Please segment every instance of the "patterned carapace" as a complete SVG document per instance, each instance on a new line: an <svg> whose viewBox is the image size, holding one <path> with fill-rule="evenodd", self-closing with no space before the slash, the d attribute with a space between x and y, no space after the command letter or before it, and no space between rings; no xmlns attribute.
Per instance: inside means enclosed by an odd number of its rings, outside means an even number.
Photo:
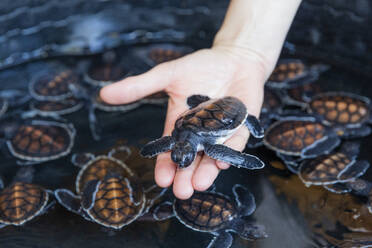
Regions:
<svg viewBox="0 0 372 248"><path fill-rule="evenodd" d="M178 128L183 128L191 130L197 133L226 130L232 130L236 128L243 123L246 117L247 113L246 107L241 101L236 98L232 97L226 97L218 100L207 101L188 111L179 118L176 122L175 127Z"/></svg>
<svg viewBox="0 0 372 248"><path fill-rule="evenodd" d="M349 94L337 93L327 93L315 96L309 104L309 111L316 114L320 115L327 122L331 124L340 125L344 125L361 124L368 120L370 113L369 104L369 100L361 97Z"/></svg>
<svg viewBox="0 0 372 248"><path fill-rule="evenodd" d="M133 173L127 168L121 164L115 159L105 156L98 156L81 169L77 177L76 184L76 193L80 194L83 190L85 186L89 181L98 179L99 180L103 180L106 176L110 174L125 177L133 177Z"/></svg>
<svg viewBox="0 0 372 248"><path fill-rule="evenodd" d="M339 152L335 153L328 155L324 155L307 162L301 166L300 172L300 176L302 180L306 183L315 184L329 184L337 182L343 179L339 178L340 174L346 167L351 161L346 154Z"/></svg>
<svg viewBox="0 0 372 248"><path fill-rule="evenodd" d="M228 222L237 217L237 211L235 207L228 198L222 195L214 193L204 193L200 192L194 194L190 199L186 200L181 200L177 199L174 204L174 208L181 222L190 227L196 229L200 231L216 231L222 229L226 226Z"/></svg>
<svg viewBox="0 0 372 248"><path fill-rule="evenodd" d="M313 83L312 84L308 84L302 85L298 87L290 89L287 90L287 93L290 98L299 102L306 102L307 98L306 100L305 94L308 97L310 97L318 94L322 92L322 90L319 84Z"/></svg>
<svg viewBox="0 0 372 248"><path fill-rule="evenodd" d="M74 108L79 102L77 99L73 98L69 98L68 100L60 101L33 101L31 104L31 108L36 109L43 112L58 112Z"/></svg>
<svg viewBox="0 0 372 248"><path fill-rule="evenodd" d="M33 89L35 93L41 96L52 97L57 97L62 95L66 95L66 98L72 95L71 94L69 84L73 84L77 82L77 76L71 71L67 70L58 73L52 74L44 74L37 79L33 85Z"/></svg>
<svg viewBox="0 0 372 248"><path fill-rule="evenodd" d="M48 201L48 194L45 190L38 186L31 184L21 182L17 182L4 189L0 193L0 223L5 224L16 225L20 225L38 215L40 211L44 208Z"/></svg>
<svg viewBox="0 0 372 248"><path fill-rule="evenodd" d="M112 177L101 182L95 196L93 207L89 210L87 212L95 221L103 225L115 228L120 228L135 220L144 207L145 202L144 199L143 191L138 189L136 185L130 183L128 179Z"/></svg>
<svg viewBox="0 0 372 248"><path fill-rule="evenodd" d="M269 79L269 81L273 82L277 82L279 83L290 80L293 80L300 77L304 76L305 69L305 65L299 60L281 60L283 61L279 61Z"/></svg>
<svg viewBox="0 0 372 248"><path fill-rule="evenodd" d="M67 150L71 144L71 138L72 138L67 130L61 126L34 125L30 125L24 124L19 127L17 131L13 137L10 141L11 146L15 153L19 154L26 157L48 157L57 155Z"/></svg>
<svg viewBox="0 0 372 248"><path fill-rule="evenodd" d="M321 138L325 137L327 130L321 123L317 122L309 121L286 120L284 121L280 121L274 124L269 128L265 134L264 141L265 145L272 149L284 154L300 156L303 149L311 145L316 141L321 139Z"/></svg>

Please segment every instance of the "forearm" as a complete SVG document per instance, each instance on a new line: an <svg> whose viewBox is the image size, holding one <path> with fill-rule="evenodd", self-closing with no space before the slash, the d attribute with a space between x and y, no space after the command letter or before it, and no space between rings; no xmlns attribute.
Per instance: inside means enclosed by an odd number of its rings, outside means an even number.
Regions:
<svg viewBox="0 0 372 248"><path fill-rule="evenodd" d="M225 19L222 26L216 36L214 42L213 47L231 50L243 59L257 60L263 64L266 76L267 78L272 71L280 52L290 26L302 0L231 0Z"/></svg>

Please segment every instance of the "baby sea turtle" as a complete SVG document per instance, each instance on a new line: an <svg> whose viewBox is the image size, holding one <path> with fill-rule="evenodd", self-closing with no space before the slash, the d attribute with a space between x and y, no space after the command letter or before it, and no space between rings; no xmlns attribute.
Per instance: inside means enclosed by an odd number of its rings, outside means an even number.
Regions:
<svg viewBox="0 0 372 248"><path fill-rule="evenodd" d="M141 153L144 157L152 157L167 151L172 150L171 155L172 160L182 168L189 166L194 160L197 152L202 151L211 158L223 161L235 166L250 169L259 169L264 167L264 163L259 159L252 155L241 153L226 146L222 145L239 127L246 125L253 136L258 138L263 137L264 131L256 117L252 115L248 114L246 107L239 99L232 97L225 97L217 99L210 99L208 96L194 95L186 99L190 109L180 116L177 120L171 136L165 136L149 143L142 148Z"/></svg>
<svg viewBox="0 0 372 248"><path fill-rule="evenodd" d="M348 143L343 144L339 151L331 153L327 155L323 155L316 158L310 160L306 160L302 162L299 168L299 177L307 186L312 185L329 185L338 183L342 183L354 180L354 179L363 175L369 167L369 163L365 160L361 161L355 160L359 152L359 144L347 142Z"/></svg>
<svg viewBox="0 0 372 248"><path fill-rule="evenodd" d="M103 54L101 59L93 61L87 70L84 75L84 81L92 86L97 87L103 87L112 83L120 80L128 76L128 71L125 70L123 64L117 61L116 54L111 51Z"/></svg>
<svg viewBox="0 0 372 248"><path fill-rule="evenodd" d="M308 112L317 116L327 125L336 127L340 126L353 129L354 135L360 137L367 136L371 131L369 127L366 124L372 123L371 110L371 104L369 99L355 94L340 92L329 92L315 95L308 104Z"/></svg>
<svg viewBox="0 0 372 248"><path fill-rule="evenodd" d="M78 81L77 75L70 70L63 70L61 71L51 71L43 72L33 77L29 85L29 91L31 96L35 99L39 101L59 101L64 100L73 96L76 89L76 85Z"/></svg>
<svg viewBox="0 0 372 248"><path fill-rule="evenodd" d="M4 133L8 149L12 155L19 159L24 160L22 163L26 164L39 163L60 158L67 155L71 150L73 145L76 132L74 126L71 124L62 123L53 121L39 120L25 120L23 123L7 122L1 129Z"/></svg>
<svg viewBox="0 0 372 248"><path fill-rule="evenodd" d="M237 184L233 186L233 191L235 198L235 203L227 196L213 191L207 192L197 192L189 199L185 200L175 199L172 203L166 202L158 206L154 210L154 218L160 220L165 219L174 215L179 221L187 227L196 231L210 233L215 236L207 247L222 248L227 248L231 247L233 241L232 232L237 234L242 238L248 240L254 240L268 237L263 226L250 222L243 218L250 215L255 211L256 207L254 196L243 186ZM168 211L169 215L164 214Z"/></svg>
<svg viewBox="0 0 372 248"><path fill-rule="evenodd" d="M136 56L137 56L143 60L146 64L152 67L164 62L167 62L181 57L187 54L192 52L194 50L191 48L186 46L169 44L154 44L156 45L145 46L147 47L136 48L134 52Z"/></svg>
<svg viewBox="0 0 372 248"><path fill-rule="evenodd" d="M130 154L130 149L124 146L112 150L106 155L95 156L91 154L84 154L84 156L73 156L73 163L81 168L76 180L75 188L77 195L66 189L59 189L55 191L55 195L59 203L67 209L84 217L89 220L114 229L120 229L129 224L147 212L154 202L154 199L145 197L153 188L143 189L140 181L126 164L114 157L115 153L119 151L123 151ZM165 191L161 190L158 195L153 197L160 197Z"/></svg>
<svg viewBox="0 0 372 248"><path fill-rule="evenodd" d="M29 167L20 169L10 185L4 188L4 183L0 178L0 185L1 189L0 194L0 228L11 225L16 226L20 226L40 215L46 213L49 208L55 204L52 200L50 203L50 192L42 187L31 183L33 171L32 167Z"/></svg>
<svg viewBox="0 0 372 248"><path fill-rule="evenodd" d="M306 108L307 107L307 103L315 96L322 93L323 91L319 83L315 82L311 83L299 86L300 87L292 88L287 90L285 96L283 100L284 101L286 105L291 105L298 106L302 108Z"/></svg>
<svg viewBox="0 0 372 248"><path fill-rule="evenodd" d="M278 61L278 62L272 74L266 83L266 87L267 86L271 88L282 89L286 89L298 87L298 86L310 83L318 79L320 73L328 69L329 66L321 64L316 64L309 66L304 64L301 60L297 59L282 59Z"/></svg>

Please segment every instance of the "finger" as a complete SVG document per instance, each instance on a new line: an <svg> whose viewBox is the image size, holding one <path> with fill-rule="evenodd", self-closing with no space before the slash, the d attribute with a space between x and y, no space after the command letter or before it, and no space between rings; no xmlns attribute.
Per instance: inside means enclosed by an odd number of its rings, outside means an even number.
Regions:
<svg viewBox="0 0 372 248"><path fill-rule="evenodd" d="M243 151L245 147L249 137L249 133L248 129L244 126L240 128L239 129L235 134L223 144L235 150L242 151ZM227 169L229 166L229 164L225 162L219 161L216 162L218 168L223 169Z"/></svg>
<svg viewBox="0 0 372 248"><path fill-rule="evenodd" d="M191 197L194 191L194 189L192 183L192 177L196 168L197 168L199 164L201 159L201 155L198 155L190 166L187 167L182 169L178 169L174 178L173 187L173 192L176 197L180 199L187 199Z"/></svg>
<svg viewBox="0 0 372 248"><path fill-rule="evenodd" d="M170 157L170 153L169 152L167 153L159 154L157 158L155 169L155 180L158 186L165 188L171 186L172 183L174 179L174 177L176 173L176 166L173 162Z"/></svg>
<svg viewBox="0 0 372 248"><path fill-rule="evenodd" d="M205 155L202 158L200 163L193 175L192 180L193 188L196 190L200 191L204 191L208 189L213 183L214 181L217 177L220 170L219 169L216 165L216 161Z"/></svg>
<svg viewBox="0 0 372 248"><path fill-rule="evenodd" d="M174 62L167 62L169 63L164 63L157 66L145 73L137 76L129 77L118 82L107 86L101 89L100 94L101 98L106 102L110 104L124 104L132 102L152 94L164 90L168 84L169 85L172 80L173 71L174 66Z"/></svg>

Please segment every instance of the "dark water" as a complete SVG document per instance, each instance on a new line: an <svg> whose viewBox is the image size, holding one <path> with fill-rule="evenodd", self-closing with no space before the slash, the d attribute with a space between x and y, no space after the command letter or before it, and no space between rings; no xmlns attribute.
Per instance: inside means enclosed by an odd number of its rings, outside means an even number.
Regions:
<svg viewBox="0 0 372 248"><path fill-rule="evenodd" d="M272 168L269 164L277 159L269 152L262 148L248 151L264 159L267 164L265 170L249 171L234 168L221 172L216 182L217 191L231 195L231 188L236 182L245 185L254 193L257 203L257 209L252 217L259 223L265 225L269 236L267 239L254 242L245 241L236 236L232 247L322 247L342 244L346 247L354 247L359 242L367 240L372 234L372 214L367 212L362 200L349 195L335 195L317 187L306 188L297 178L279 169ZM159 222L135 222L119 231L112 231L90 222L89 222L57 205L46 214L41 216L21 227L6 227L0 230L0 247L89 247L93 248L108 247L206 247L212 237L210 234L196 232L185 227L175 219ZM121 140L134 148L139 147L147 141L161 136L166 107L150 106L143 106L128 113L105 113L97 111L99 121L103 128L103 137L101 141L93 141L88 126L88 115L85 109L65 117L76 125L77 131L76 142L72 152L85 152L102 153ZM73 189L74 182L78 169L70 163L70 156L61 159L35 166L36 170L34 182L49 189L64 188ZM372 91L369 80L340 68L334 67L320 78L320 83L328 89L350 91L372 97ZM34 73L44 67L44 62L34 62L0 72L1 88L26 88L30 79ZM6 183L10 182L18 167L14 159L0 154L0 169ZM370 152L371 142L369 136L363 140L361 158L371 161L372 154ZM84 56L84 58L59 58L70 66L75 66L78 62L92 59ZM151 161L145 162L136 153L128 163L150 163L149 170L151 170ZM133 63L128 64L140 71L145 69ZM118 51L125 57L128 48L124 48Z"/></svg>

